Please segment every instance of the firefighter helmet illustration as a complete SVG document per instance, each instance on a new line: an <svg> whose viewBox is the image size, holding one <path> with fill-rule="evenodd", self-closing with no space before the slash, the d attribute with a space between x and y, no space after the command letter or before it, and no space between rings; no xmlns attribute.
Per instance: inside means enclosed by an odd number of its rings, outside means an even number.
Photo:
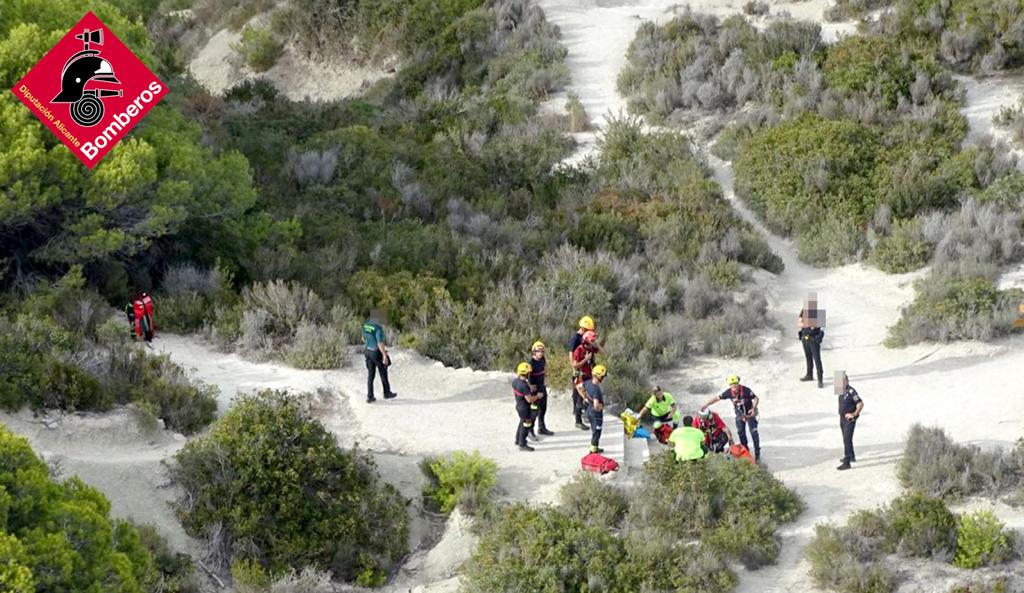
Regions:
<svg viewBox="0 0 1024 593"><path fill-rule="evenodd" d="M90 43L103 45L103 31L85 29L82 34L74 36L83 41L84 46L83 50L75 54L66 62L61 75L61 91L51 102L56 103L70 103L70 113L73 120L81 126L90 127L100 122L104 115L103 97L123 96L121 90L85 88L88 82L95 81L116 84L122 83L115 77L111 63L100 56L100 50L90 48Z"/></svg>

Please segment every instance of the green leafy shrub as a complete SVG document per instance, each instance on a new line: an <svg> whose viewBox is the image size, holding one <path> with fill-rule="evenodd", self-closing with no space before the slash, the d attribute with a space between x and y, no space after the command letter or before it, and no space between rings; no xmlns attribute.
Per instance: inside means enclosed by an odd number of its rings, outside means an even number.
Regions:
<svg viewBox="0 0 1024 593"><path fill-rule="evenodd" d="M643 538L621 539L603 528L588 526L552 508L533 508L518 503L502 511L498 520L482 535L479 546L467 565L463 585L467 593L531 590L548 591L601 589L611 591L651 590L702 591L729 590L735 585L736 577L725 563L699 546L676 546L653 544Z"/></svg>
<svg viewBox="0 0 1024 593"><path fill-rule="evenodd" d="M586 525L598 527L618 527L625 515L629 502L627 496L619 487L603 482L591 473L579 473L559 490L560 508L570 517Z"/></svg>
<svg viewBox="0 0 1024 593"><path fill-rule="evenodd" d="M884 512L884 519L886 526L885 541L887 549L902 556L935 558L944 561L953 559L957 547L957 520L941 500L930 498L913 492L896 499Z"/></svg>
<svg viewBox="0 0 1024 593"><path fill-rule="evenodd" d="M157 575L157 579L151 588L152 591L171 593L199 593L201 589L192 558L186 554L175 552L171 549L166 540L159 534L154 526L149 524L139 524L134 526L138 533L139 543L152 554Z"/></svg>
<svg viewBox="0 0 1024 593"><path fill-rule="evenodd" d="M281 393L265 392L243 398L212 427L208 435L189 442L177 455L172 474L186 493L178 509L186 530L195 537L217 537L217 545L223 547L225 560L249 560L272 574L316 564L340 579L353 582L360 574L385 575L406 552L408 523L406 503L392 486L382 483L369 457L357 451L341 451L334 436L308 414L297 397Z"/></svg>
<svg viewBox="0 0 1024 593"><path fill-rule="evenodd" d="M881 270L890 273L904 273L918 269L927 264L931 254L931 247L925 240L921 231L921 220L917 218L908 220L899 220L894 223L890 234L880 239L872 251L870 258L872 263Z"/></svg>
<svg viewBox="0 0 1024 593"><path fill-rule="evenodd" d="M766 471L752 464L732 463L716 456L705 459L698 463L677 463L671 451L650 458L645 467L645 479L631 503L626 521L629 528L640 532L674 537L699 537L710 532L707 544L721 546L715 550L755 567L775 561L779 548L774 533L776 527L795 518L804 507L800 499ZM727 534L743 533L742 541L736 541Z"/></svg>
<svg viewBox="0 0 1024 593"><path fill-rule="evenodd" d="M240 41L230 47L243 58L246 65L256 72L262 72L271 69L283 52L283 45L275 39L270 28L247 26L242 30Z"/></svg>
<svg viewBox="0 0 1024 593"><path fill-rule="evenodd" d="M1010 559L1015 553L1015 536L1013 532L1004 530L1004 526L991 511L981 510L961 517L957 538L957 548L954 564L962 568L975 568L1000 564Z"/></svg>
<svg viewBox="0 0 1024 593"><path fill-rule="evenodd" d="M25 439L14 435L0 425L0 504L3 526L0 530L0 575L4 590L19 593L42 591L137 593L156 591L164 576L136 529L127 521L110 519L110 504L99 491L74 478L58 483L51 478L49 468L32 450ZM149 533L146 539L152 544L155 534Z"/></svg>
<svg viewBox="0 0 1024 593"><path fill-rule="evenodd" d="M347 341L345 337L331 326L325 326L313 324L303 324L298 327L293 342L283 356L284 361L295 368L304 369L332 369L342 367L345 362Z"/></svg>
<svg viewBox="0 0 1024 593"><path fill-rule="evenodd" d="M476 451L469 453L457 451L446 457L426 458L421 463L421 467L428 480L428 484L424 486L424 498L443 513L449 514L459 505L470 514L486 508L491 494L497 483L497 465L493 460L483 457Z"/></svg>

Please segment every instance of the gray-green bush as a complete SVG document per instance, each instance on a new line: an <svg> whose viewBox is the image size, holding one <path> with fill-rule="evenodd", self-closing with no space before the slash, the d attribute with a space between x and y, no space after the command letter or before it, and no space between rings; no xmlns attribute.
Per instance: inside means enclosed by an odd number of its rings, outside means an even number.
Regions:
<svg viewBox="0 0 1024 593"><path fill-rule="evenodd" d="M939 427L924 427L917 423L910 428L903 455L897 467L897 475L905 487L933 496L951 499L974 495L996 496L1003 493L1007 493L1024 484L1024 465L1020 460L1024 447L1024 443L1019 443L1015 449L1007 451L1001 449L983 450L974 445L961 445L954 442Z"/></svg>

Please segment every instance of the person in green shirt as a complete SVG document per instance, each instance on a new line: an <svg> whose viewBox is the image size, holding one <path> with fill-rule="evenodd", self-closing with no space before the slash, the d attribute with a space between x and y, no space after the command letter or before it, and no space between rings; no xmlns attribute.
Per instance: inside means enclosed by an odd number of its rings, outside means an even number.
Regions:
<svg viewBox="0 0 1024 593"><path fill-rule="evenodd" d="M674 445L675 456L677 461L687 461L700 459L704 457L707 451L705 444L705 434L700 430L692 426L693 420L692 416L686 416L683 420L683 426L674 430L668 440Z"/></svg>
<svg viewBox="0 0 1024 593"><path fill-rule="evenodd" d="M660 423L672 422L674 428L678 426L680 419L680 413L673 395L665 391L659 386L655 386L652 395L647 401L637 416L638 420L642 420L646 413L650 412L654 421Z"/></svg>

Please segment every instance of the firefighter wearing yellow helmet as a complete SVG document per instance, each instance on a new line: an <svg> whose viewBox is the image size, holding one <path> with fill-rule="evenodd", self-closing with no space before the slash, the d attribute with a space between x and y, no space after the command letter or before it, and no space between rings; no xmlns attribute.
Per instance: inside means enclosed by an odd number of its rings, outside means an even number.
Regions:
<svg viewBox="0 0 1024 593"><path fill-rule="evenodd" d="M591 430L583 421L583 414L585 409L582 391L582 383L590 378L592 368L594 364L594 356L600 349L596 340L596 326L594 320L589 316L582 316L578 323L578 329L571 337L568 343L568 352L572 370L572 396L575 425L579 430ZM591 338L590 344L585 342L587 337Z"/></svg>
<svg viewBox="0 0 1024 593"><path fill-rule="evenodd" d="M528 380L532 393L536 398L535 403L531 404L532 424L528 436L533 440L538 440L537 434L545 436L554 436L553 432L547 429L545 421L548 397L545 380L546 370L545 344L538 340L532 346L529 362L531 370Z"/></svg>
<svg viewBox="0 0 1024 593"><path fill-rule="evenodd" d="M734 406L736 418L736 425L740 442L744 447L748 447L747 430L749 428L755 461L760 462L760 445L758 427L758 412L759 398L750 388L741 384L739 376L734 374L727 377L728 388L719 395L709 399L700 410L702 411L717 402L723 400L731 400Z"/></svg>
<svg viewBox="0 0 1024 593"><path fill-rule="evenodd" d="M536 401L536 397L532 392L528 381L532 368L530 362L522 362L517 365L515 379L511 382L514 394L516 410L519 420L517 427L515 443L521 451L531 452L535 450L527 442L527 437L533 424L531 406Z"/></svg>
<svg viewBox="0 0 1024 593"><path fill-rule="evenodd" d="M604 379L607 375L607 369L602 365L596 365L593 369L591 378L583 382L582 386L588 418L590 420L591 436L590 453L602 453L603 449L599 446L603 425L604 395L602 385Z"/></svg>

